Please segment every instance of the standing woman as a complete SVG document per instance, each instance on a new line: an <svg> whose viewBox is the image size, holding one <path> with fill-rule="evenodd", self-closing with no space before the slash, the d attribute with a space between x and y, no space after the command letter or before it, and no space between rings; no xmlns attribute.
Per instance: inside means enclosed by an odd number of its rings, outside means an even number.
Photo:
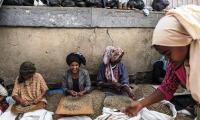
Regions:
<svg viewBox="0 0 200 120"><path fill-rule="evenodd" d="M158 23L154 31L152 44L155 49L161 54L165 55L169 60L167 68L165 77L161 85L152 94L140 101L136 101L126 108L125 112L129 115L135 115L144 107L146 107L152 104L160 101L164 99L168 100L172 99L173 95L178 87L180 85L187 88L190 91L193 98L199 106L200 102L200 6L189 5L185 6L179 8L173 9L167 12L166 16L161 19ZM199 117L198 120L200 120L200 115L196 115ZM200 114L200 109L199 112Z"/></svg>
<svg viewBox="0 0 200 120"><path fill-rule="evenodd" d="M71 53L67 56L66 61L67 65L68 63L69 69L66 70L63 82L63 86L64 94L66 95L70 95L75 97L78 96L82 96L90 91L91 87L91 83L88 71L86 69L80 68L81 64L86 65L86 61L84 56L82 54L78 53Z"/></svg>

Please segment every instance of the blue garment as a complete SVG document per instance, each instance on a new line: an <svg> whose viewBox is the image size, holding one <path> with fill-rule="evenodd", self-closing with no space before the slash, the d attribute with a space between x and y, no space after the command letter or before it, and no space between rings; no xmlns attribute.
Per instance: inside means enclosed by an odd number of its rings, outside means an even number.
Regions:
<svg viewBox="0 0 200 120"><path fill-rule="evenodd" d="M121 63L121 62L117 64L119 72L118 71L119 77L119 78L118 82L122 84L123 85L128 85L129 84L129 80L128 73L123 63ZM103 62L102 64L100 64L98 73L97 78L97 85L101 84L99 83L107 82L107 80L105 76L105 72L106 66Z"/></svg>

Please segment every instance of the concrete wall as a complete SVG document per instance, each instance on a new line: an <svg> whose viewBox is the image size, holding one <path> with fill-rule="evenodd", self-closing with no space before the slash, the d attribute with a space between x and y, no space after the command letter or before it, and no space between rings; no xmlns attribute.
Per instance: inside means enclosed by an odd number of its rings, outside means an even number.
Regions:
<svg viewBox="0 0 200 120"><path fill-rule="evenodd" d="M35 63L38 71L42 73L48 82L53 81L60 81L64 72L64 71L67 66L65 60L67 54L74 51L78 51L82 52L85 56L87 60L87 65L84 67L89 70L90 74L96 74L99 64L102 60L102 54L106 46L110 45L119 46L125 50L125 54L123 58L123 61L127 68L130 75L133 75L138 72L142 72L147 71L151 69L151 62L158 58L158 54L151 47L151 41L153 29L151 28L91 28L87 29L75 28L42 28L20 27L0 27L0 55L0 76L6 79L6 83L12 83L17 75L20 64L24 61L29 60Z"/></svg>
<svg viewBox="0 0 200 120"><path fill-rule="evenodd" d="M101 27L105 28L109 27L116 28L154 28L158 21L164 14L163 12L154 12L150 11L150 13L147 17L143 13L143 11L137 10L128 10L110 9L96 8L88 7L90 8L74 7L45 7L39 6L41 7L31 6L3 6L0 10L0 26L29 27L46 27L59 28L57 27L64 28L92 28Z"/></svg>
<svg viewBox="0 0 200 120"><path fill-rule="evenodd" d="M35 63L40 73L42 73L45 78L48 82L55 81L61 81L64 72L67 66L65 60L67 54L71 52L78 51L84 54L87 60L87 65L85 66L89 71L91 75L97 74L98 66L102 60L102 55L106 46L111 45L122 47L125 51L125 56L123 57L123 61L127 67L129 74L134 75L138 72L143 72L151 70L151 62L157 59L158 55L155 51L151 49L151 41L153 30L159 19L163 16L163 12L150 12L150 16L145 16L142 11L136 10L121 10L111 9L89 8L47 7L14 6L3 6L0 10L0 65L0 76L4 78L8 84L13 82L17 75L20 64L25 61L29 60Z"/></svg>

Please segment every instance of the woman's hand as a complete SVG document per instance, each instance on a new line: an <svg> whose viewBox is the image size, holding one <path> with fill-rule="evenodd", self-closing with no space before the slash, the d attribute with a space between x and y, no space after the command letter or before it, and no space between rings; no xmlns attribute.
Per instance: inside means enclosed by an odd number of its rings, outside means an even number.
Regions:
<svg viewBox="0 0 200 120"><path fill-rule="evenodd" d="M116 82L112 82L112 85L117 88L120 88L122 85L120 83Z"/></svg>
<svg viewBox="0 0 200 120"><path fill-rule="evenodd" d="M123 112L129 116L131 116L132 117L137 115L139 111L143 108L143 106L139 101L136 101L132 102L132 104L126 107L124 111Z"/></svg>
<svg viewBox="0 0 200 120"><path fill-rule="evenodd" d="M46 91L42 91L41 95L37 97L37 98L33 100L33 103L36 104L41 101L44 97L46 93Z"/></svg>
<svg viewBox="0 0 200 120"><path fill-rule="evenodd" d="M75 91L71 90L69 91L70 95L73 95L71 96L75 97L79 94Z"/></svg>
<svg viewBox="0 0 200 120"><path fill-rule="evenodd" d="M32 101L34 102L32 103L36 104L40 101L41 101L43 97L41 96L40 96Z"/></svg>
<svg viewBox="0 0 200 120"><path fill-rule="evenodd" d="M134 101L132 104L125 108L124 112L128 115L131 116L136 116L140 110L144 107L146 107L153 104L158 102L164 99L164 97L162 93L161 94L160 90L156 89L154 92L145 98L139 101Z"/></svg>
<svg viewBox="0 0 200 120"><path fill-rule="evenodd" d="M29 105L33 104L33 101L21 100L20 103L21 105L25 107L25 106L29 106Z"/></svg>
<svg viewBox="0 0 200 120"><path fill-rule="evenodd" d="M82 92L78 92L78 96L82 96L87 92L84 91L80 91Z"/></svg>
<svg viewBox="0 0 200 120"><path fill-rule="evenodd" d="M113 82L112 81L111 86L118 91L120 91L122 86L123 85L117 82Z"/></svg>

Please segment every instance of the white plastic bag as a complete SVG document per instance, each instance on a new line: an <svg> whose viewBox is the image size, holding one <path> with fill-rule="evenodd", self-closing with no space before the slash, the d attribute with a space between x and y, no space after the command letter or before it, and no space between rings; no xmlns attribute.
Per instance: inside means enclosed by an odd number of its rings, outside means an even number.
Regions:
<svg viewBox="0 0 200 120"><path fill-rule="evenodd" d="M173 116L170 116L166 114L155 111L149 110L147 108L143 108L138 114L137 116L133 117L129 117L123 113L121 112L115 112L117 111L116 109L112 109L104 107L103 110L103 114L95 119L96 120L105 120L109 119L116 120L174 120L176 118L177 114L177 112L174 105L168 101L164 100L160 103L162 103L169 106L171 111L172 111Z"/></svg>

